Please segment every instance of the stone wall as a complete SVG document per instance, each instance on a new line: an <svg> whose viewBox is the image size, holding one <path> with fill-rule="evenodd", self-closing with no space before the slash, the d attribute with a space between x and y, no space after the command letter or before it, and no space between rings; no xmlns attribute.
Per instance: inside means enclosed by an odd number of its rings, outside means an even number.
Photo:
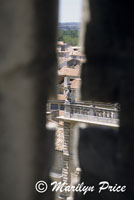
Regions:
<svg viewBox="0 0 134 200"><path fill-rule="evenodd" d="M54 145L54 133L45 129L45 106L48 99L56 94L56 73L57 67L56 48L58 5L58 0L25 0L21 1L15 0L0 1L0 24L1 28L0 35L0 137L0 199L5 200L27 200L54 199L53 194L50 190L43 194L38 194L34 188L36 182L43 179L50 184L49 173L51 168ZM134 6L132 1L112 0L85 0L83 19L86 21L83 24L83 41L87 61L82 68L82 89L81 91L83 100L106 102L120 103L121 107L120 116L120 127L118 131L114 131L110 129L104 129L96 127L82 130L80 134L79 149L79 159L82 170L81 180L90 185L91 183L96 184L101 179L106 179L112 184L117 183L127 185L127 192L117 194L105 193L101 196L101 199L129 200L134 199L133 185L134 175L133 171L134 163L133 159L134 155L134 128L133 124L134 118L133 110L134 94L134 88L133 49L134 37L133 33L134 29L133 10ZM87 199L91 198L95 200L100 199L99 195L95 193L93 196L76 196L77 200Z"/></svg>
<svg viewBox="0 0 134 200"><path fill-rule="evenodd" d="M50 183L49 172L51 168L54 146L54 131L47 131L45 125L45 116L47 99L55 95L57 66L56 49L56 42L58 7L58 0L52 0L48 1L40 0L25 0L21 1L15 0L0 1L0 86L0 181L0 199L5 200L28 200L53 199L53 193L49 190L42 195L35 191L35 183L42 179L49 183Z"/></svg>
<svg viewBox="0 0 134 200"><path fill-rule="evenodd" d="M119 184L120 185L127 185L127 190L123 193L105 192L100 195L97 193L89 194L85 196L76 197L77 200L90 199L98 200L99 199L118 199L125 200L134 198L133 185L134 174L133 170L134 162L132 158L134 157L134 130L133 125L134 117L133 113L134 89L134 75L133 60L134 28L133 13L134 3L131 1L128 2L119 0L118 1L108 0L109 1L85 0L86 8L84 14L84 31L83 35L84 39L84 48L87 60L85 64L83 64L82 71L82 84L81 91L83 100L90 100L94 101L120 103L121 109L119 114L120 122L120 127L118 131L113 131L109 129L97 128L97 127L81 130L79 146L79 158L82 171L81 182L84 182L88 185L94 184L97 185L100 180L104 180L109 181L111 185Z"/></svg>

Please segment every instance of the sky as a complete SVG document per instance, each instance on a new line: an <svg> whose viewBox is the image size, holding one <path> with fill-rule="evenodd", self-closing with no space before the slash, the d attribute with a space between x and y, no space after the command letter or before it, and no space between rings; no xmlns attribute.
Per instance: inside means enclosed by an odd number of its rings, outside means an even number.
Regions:
<svg viewBox="0 0 134 200"><path fill-rule="evenodd" d="M59 22L80 22L81 18L81 14L82 0L59 0Z"/></svg>

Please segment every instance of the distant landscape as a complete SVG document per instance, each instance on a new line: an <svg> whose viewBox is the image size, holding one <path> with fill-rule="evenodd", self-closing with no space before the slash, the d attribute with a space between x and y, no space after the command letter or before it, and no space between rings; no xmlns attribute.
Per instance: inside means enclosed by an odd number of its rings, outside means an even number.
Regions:
<svg viewBox="0 0 134 200"><path fill-rule="evenodd" d="M58 32L58 41L64 41L64 42L69 44L73 46L77 46L78 44L79 39L80 23L78 22L79 23L75 22L69 22L67 23L59 23Z"/></svg>
<svg viewBox="0 0 134 200"><path fill-rule="evenodd" d="M80 22L68 22L64 23L59 23L59 29L62 30L66 31L67 30L78 30L79 32L80 28Z"/></svg>

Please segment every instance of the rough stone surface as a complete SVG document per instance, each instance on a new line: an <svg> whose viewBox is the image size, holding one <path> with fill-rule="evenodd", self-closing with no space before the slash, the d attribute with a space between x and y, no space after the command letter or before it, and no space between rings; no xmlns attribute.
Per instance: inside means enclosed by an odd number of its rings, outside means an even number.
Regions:
<svg viewBox="0 0 134 200"><path fill-rule="evenodd" d="M86 10L86 12L89 12L90 19L86 22L85 27L86 27L85 34L85 52L87 60L87 63L83 65L82 74L82 93L83 99L88 99L96 101L101 101L108 102L106 101L115 102L119 101L121 82L128 69L132 67L133 59L133 29L134 25L132 7L133 9L133 2L129 1L127 5L125 1L122 2L121 0L115 1L108 0L108 1L103 0L101 1L86 0L87 4L89 4L90 10Z"/></svg>
<svg viewBox="0 0 134 200"><path fill-rule="evenodd" d="M59 128L56 130L55 139L55 149L59 151L63 151L64 141L64 132L63 128Z"/></svg>
<svg viewBox="0 0 134 200"><path fill-rule="evenodd" d="M40 180L43 180L50 183L49 172L51 168L54 146L54 134L52 131L48 132L45 127L45 116L47 99L55 95L57 62L56 55L56 44L58 9L58 1L52 0L48 1L40 0L26 0L22 1L12 0L0 1L0 86L0 161L1 165L0 170L0 177L1 181L0 186L0 199L5 200L28 200L53 199L53 194L50 189L45 194L40 194L35 191L35 183Z"/></svg>
<svg viewBox="0 0 134 200"><path fill-rule="evenodd" d="M79 147L78 145L79 158L80 166L82 170L82 173L80 183L84 182L84 185L89 186L95 186L95 190L93 193L89 192L88 191L86 195L83 195L83 193L76 193L76 199L85 199L83 200L92 199L102 199L106 199L106 197L109 199L114 199L116 195L112 196L114 195L111 193L103 192L103 194L98 194L99 189L98 185L100 181L108 181L112 184L117 181L116 180L115 173L116 168L115 167L117 160L116 161L116 156L118 140L118 131L113 129L108 128L96 127L88 127L90 128L82 129L80 130Z"/></svg>
<svg viewBox="0 0 134 200"><path fill-rule="evenodd" d="M77 200L80 199L112 199L125 200L134 198L133 186L134 174L133 169L134 163L133 159L134 155L134 131L133 124L134 118L133 112L134 91L133 87L134 83L134 67L133 69L134 62L133 58L134 50L134 16L133 12L134 4L132 0L128 2L119 0L118 1L106 0L99 1L95 0L86 0L87 5L88 3L90 9L86 9L86 16L85 29L84 47L87 61L83 66L82 71L82 84L81 91L83 100L90 100L94 101L120 103L121 109L119 114L120 122L120 127L117 136L117 141L112 140L110 133L112 134L111 130L94 129L94 136L91 129L83 130L83 136L81 135L82 140L80 140L79 148L79 156L82 169L82 181L88 184L91 183L97 184L100 179L105 178L109 181L127 186L127 190L124 194L112 195L106 192L103 197L102 195L95 194L88 197L80 196L82 197L76 197ZM112 155L108 153L101 154L98 147L103 146L104 153L107 150L107 142L110 143L110 147L116 160L116 162L110 159ZM87 158L86 163L86 167L84 164L84 156ZM114 170L110 172L112 165ZM99 171L99 167L102 167L102 171ZM87 149L83 148L87 145ZM105 164L102 166L103 161ZM103 138L104 134L106 138ZM114 148L116 143L116 149Z"/></svg>

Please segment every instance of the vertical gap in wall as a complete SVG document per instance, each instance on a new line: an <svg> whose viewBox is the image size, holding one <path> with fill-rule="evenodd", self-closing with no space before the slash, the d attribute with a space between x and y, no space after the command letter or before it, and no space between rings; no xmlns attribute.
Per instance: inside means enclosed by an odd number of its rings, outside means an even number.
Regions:
<svg viewBox="0 0 134 200"><path fill-rule="evenodd" d="M56 125L55 144L55 160L51 172L51 176L52 180L57 181L62 181L67 178L68 184L72 184L70 181L70 172L72 169L74 173L79 174L80 170L77 161L75 165L73 162L70 165L67 161L67 154L73 154L72 146L77 146L77 139L75 132L78 132L78 129L74 126L80 122L73 123L70 121L72 116L72 107L78 106L78 111L81 103L79 96L79 91L81 83L81 66L85 59L85 55L83 55L81 46L80 45L80 34L81 20L82 0L59 0L59 21L58 25L57 46L56 50L58 63L57 72L58 76L57 81L57 98L52 100L48 102L47 107L48 121L51 127L52 123ZM69 164L68 170L65 167L65 170L63 166L67 166ZM57 192L56 196L64 195L66 194L58 194ZM71 156L69 160L73 159ZM67 118L70 118L68 122ZM74 178L73 181L77 181ZM69 173L67 177L65 176Z"/></svg>
<svg viewBox="0 0 134 200"><path fill-rule="evenodd" d="M59 20L58 27L57 44L57 48L56 48L58 64L57 71L58 76L57 81L57 98L56 98L52 100L47 103L47 116L48 122L52 122L55 123L56 127L63 126L63 121L62 121L56 118L59 116L64 116L65 106L65 104L71 101L71 104L78 103L76 104L80 103L80 96L81 74L81 66L82 64L85 60L85 56L82 52L82 48L80 45L80 34L81 22L82 4L82 0L59 0Z"/></svg>
<svg viewBox="0 0 134 200"><path fill-rule="evenodd" d="M57 90L58 88L57 94L57 98L61 101L66 101L67 99L67 93L69 96L69 91L71 91L72 97L72 101L75 102L80 100L79 91L79 90L81 83L80 75L81 71L81 66L84 61L85 61L85 57L82 52L82 48L80 44L80 34L81 22L82 4L82 0L59 0L59 21L58 28L57 47L58 69L58 77ZM63 110L63 104L59 110ZM70 86L70 90L68 90L68 86Z"/></svg>

